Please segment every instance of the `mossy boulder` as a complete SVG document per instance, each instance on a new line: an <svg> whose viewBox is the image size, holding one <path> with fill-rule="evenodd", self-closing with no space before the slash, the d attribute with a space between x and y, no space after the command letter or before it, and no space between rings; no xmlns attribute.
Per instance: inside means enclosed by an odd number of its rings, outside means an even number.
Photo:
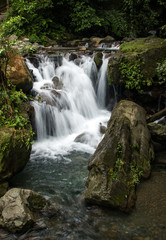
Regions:
<svg viewBox="0 0 166 240"><path fill-rule="evenodd" d="M100 52L98 52L95 54L94 61L95 62L98 69L100 68L103 62L102 57L103 59L103 54Z"/></svg>
<svg viewBox="0 0 166 240"><path fill-rule="evenodd" d="M27 67L22 56L20 54L12 53L11 55L10 53L10 58L9 63L7 69L7 76L8 80L12 82L15 86L16 85L17 90L18 90L22 89L24 93L32 89L33 84L32 81L32 77L31 73Z"/></svg>
<svg viewBox="0 0 166 240"><path fill-rule="evenodd" d="M150 134L146 122L146 115L145 110L134 102L124 100L119 102L112 112L104 138L98 146L90 161L88 168L89 170L89 174L84 195L87 202L95 204L117 208L123 211L129 211L135 203L135 189L141 178L148 178L151 171L151 161L154 157L154 153Z"/></svg>
<svg viewBox="0 0 166 240"><path fill-rule="evenodd" d="M32 137L31 126L28 126L27 129L17 130L13 128L3 127L0 128L0 181L1 183L9 180L13 176L24 168L29 159L31 150L31 145Z"/></svg>
<svg viewBox="0 0 166 240"><path fill-rule="evenodd" d="M153 37L150 37L146 38L139 38L135 40L128 42L122 44L120 48L120 52L114 55L109 59L108 70L109 83L112 84L126 84L126 80L127 81L132 79L127 79L122 72L122 64L126 64L126 70L130 71L130 68L137 62L139 62L140 67L139 71L140 70L142 74L142 81L139 83L141 87L155 85L157 85L159 82L156 76L156 69L158 65L158 63L162 63L166 57L166 39L157 38ZM140 73L135 69L136 73L135 76L132 81L138 81L138 77L136 76Z"/></svg>

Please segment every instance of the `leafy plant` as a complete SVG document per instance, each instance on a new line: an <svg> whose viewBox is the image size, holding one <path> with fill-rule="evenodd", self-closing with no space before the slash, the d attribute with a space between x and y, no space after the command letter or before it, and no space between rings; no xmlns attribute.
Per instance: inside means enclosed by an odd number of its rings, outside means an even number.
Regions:
<svg viewBox="0 0 166 240"><path fill-rule="evenodd" d="M128 183L129 187L132 186L134 186L140 182L140 179L143 174L143 171L131 164L130 167L130 181Z"/></svg>
<svg viewBox="0 0 166 240"><path fill-rule="evenodd" d="M1 38L0 41L0 100L1 98L0 105L0 127L5 126L11 127L15 129L20 129L18 130L24 129L28 124L29 126L29 120L24 117L21 111L22 108L23 110L23 103L27 101L28 101L28 97L21 91L23 90L17 91L16 92L16 87L12 85L12 83L7 80L6 72L10 57L9 57L12 51L11 45L12 47L13 43L14 42L10 42L5 38ZM24 140L26 144L27 148L31 146L30 139L31 141L33 133L32 128L30 130L29 137L25 139Z"/></svg>
<svg viewBox="0 0 166 240"><path fill-rule="evenodd" d="M128 61L124 59L121 63L120 65L120 69L122 78L121 82L124 83L126 88L131 89L136 89L138 92L142 92L142 85L143 87L146 83L144 79L144 77L142 71L142 66L140 66L144 64L139 61L141 60L135 60L134 62L130 61Z"/></svg>
<svg viewBox="0 0 166 240"><path fill-rule="evenodd" d="M157 83L162 84L166 82L166 59L161 63L159 63L156 69L158 80L159 78L159 82Z"/></svg>
<svg viewBox="0 0 166 240"><path fill-rule="evenodd" d="M122 174L126 175L125 171L123 165L124 167L124 163L121 158L122 150L122 146L120 142L119 144L118 142L117 147L116 161L113 169L112 167L109 172L111 180L114 181L118 181L118 179L120 175L121 174Z"/></svg>

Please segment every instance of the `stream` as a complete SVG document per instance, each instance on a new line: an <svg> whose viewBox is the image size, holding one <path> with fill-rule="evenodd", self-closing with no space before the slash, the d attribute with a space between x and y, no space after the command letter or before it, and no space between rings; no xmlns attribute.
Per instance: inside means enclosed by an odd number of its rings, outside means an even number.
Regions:
<svg viewBox="0 0 166 240"><path fill-rule="evenodd" d="M100 126L106 126L111 114L107 107L110 104L106 102L109 92L107 78L107 70L108 58L103 54L103 63L99 71L93 61L93 55L78 56L75 60L69 62L70 56L61 56L55 64L54 59L43 55L38 55L36 65L29 59L27 59L27 65L34 75L34 84L32 92L36 99L35 101L31 103L35 110L34 126L36 134L36 139L33 145L30 160L24 170L15 177L12 182L12 187L19 187L31 189L39 193L47 199L56 204L60 207L60 211L55 215L47 215L42 217L37 223L38 227L35 227L24 234L15 234L7 236L5 240L16 239L22 240L27 239L64 240L68 239L73 240L109 240L113 239L120 240L155 240L163 239L163 224L160 228L156 222L153 215L143 215L138 213L135 208L132 214L127 214L112 210L95 206L86 205L83 199L83 194L88 174L87 168L89 160L103 136L100 130ZM111 102L116 105L116 93L114 91Z"/></svg>

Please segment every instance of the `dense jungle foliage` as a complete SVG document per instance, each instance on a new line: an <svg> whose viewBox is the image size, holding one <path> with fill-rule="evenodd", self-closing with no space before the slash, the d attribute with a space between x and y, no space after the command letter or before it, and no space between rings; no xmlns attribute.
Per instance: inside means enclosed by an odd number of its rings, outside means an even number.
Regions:
<svg viewBox="0 0 166 240"><path fill-rule="evenodd" d="M9 63L11 54L17 54L12 49L13 42L9 42L9 40L5 38L1 38L0 41L0 127L5 126L11 127L17 129L22 129L28 125L29 124L29 120L24 117L21 111L22 111L24 107L23 103L28 101L29 100L25 93L22 92L22 90L17 91L15 86L8 80L7 71L7 67ZM31 130L31 135L32 133L32 128Z"/></svg>
<svg viewBox="0 0 166 240"><path fill-rule="evenodd" d="M146 36L150 30L157 30L160 36L166 34L166 4L165 0L80 0L21 0L10 0L10 7L7 18L2 27L3 34L7 36L14 34L20 37L23 36L28 36L32 42L42 42L46 41L48 37L55 40L60 40L73 37L71 35L88 37L93 35L102 36L111 35L119 39L123 37L133 37Z"/></svg>

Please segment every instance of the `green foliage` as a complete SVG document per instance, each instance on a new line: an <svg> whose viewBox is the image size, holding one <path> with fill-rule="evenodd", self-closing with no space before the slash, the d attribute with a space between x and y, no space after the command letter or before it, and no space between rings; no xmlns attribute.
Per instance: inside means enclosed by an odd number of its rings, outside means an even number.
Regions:
<svg viewBox="0 0 166 240"><path fill-rule="evenodd" d="M28 45L28 47L25 43L24 45L19 51L19 53L28 55L29 54L35 53L37 49L37 48L32 45Z"/></svg>
<svg viewBox="0 0 166 240"><path fill-rule="evenodd" d="M165 83L166 81L166 59L161 63L159 63L156 69L158 79L159 79L158 83L161 84Z"/></svg>
<svg viewBox="0 0 166 240"><path fill-rule="evenodd" d="M129 187L134 186L137 184L139 184L141 176L143 175L143 171L131 164L130 167L130 182L129 180L128 185Z"/></svg>
<svg viewBox="0 0 166 240"><path fill-rule="evenodd" d="M29 101L26 95L21 91L23 90L17 91L16 92L16 88L7 80L6 76L6 72L7 66L9 62L9 55L10 55L12 51L11 47L13 43L11 43L7 40L5 38L1 38L0 41L0 100L1 98L0 105L0 127L5 126L11 127L17 129L23 129L29 124L29 120L24 117L21 112L22 106L23 108L23 102ZM27 148L29 144L29 142L28 138L26 141L27 143ZM30 132L30 136L32 135ZM3 72L2 70L3 67Z"/></svg>
<svg viewBox="0 0 166 240"><path fill-rule="evenodd" d="M16 34L19 37L26 35L26 36L30 37L32 42L41 42L46 41L46 37L48 34L50 30L49 26L52 21L47 15L47 11L53 7L52 0L43 0L42 2L38 0L12 0L11 3L11 7L8 14L7 20L3 23L2 27L3 33L4 35L8 36L12 34Z"/></svg>
<svg viewBox="0 0 166 240"><path fill-rule="evenodd" d="M124 13L118 10L112 9L114 10L106 10L100 14L103 14L104 21L102 21L102 25L104 28L105 32L109 32L111 28L111 32L118 37L121 37L126 36L127 28L127 22Z"/></svg>
<svg viewBox="0 0 166 240"><path fill-rule="evenodd" d="M10 0L11 6L6 20L2 26L3 33L7 36L14 34L20 37L23 36L28 36L32 42L46 43L48 37L57 40L63 39L67 36L66 31L69 33L84 34L84 36L91 34L91 36L100 34L101 36L110 35L120 38L127 36L136 36L147 35L148 31L162 27L164 32L164 28L163 24L165 20L164 13L166 5L164 0L152 1L154 0L116 0L118 2L106 0L81 0L83 1L75 0L56 0L58 1L50 0ZM162 16L160 12L163 12Z"/></svg>
<svg viewBox="0 0 166 240"><path fill-rule="evenodd" d="M76 2L75 6L73 10L73 11L70 16L71 16L72 21L71 22L71 26L74 27L76 32L80 32L86 29L86 30L92 28L94 26L101 26L101 20L96 14L95 9L94 9L88 5L86 5L84 1L82 2L78 2L80 1Z"/></svg>
<svg viewBox="0 0 166 240"><path fill-rule="evenodd" d="M118 181L121 174L127 175L126 174L124 168L124 162L123 162L121 157L122 151L122 147L121 143L118 143L117 145L117 149L116 160L114 168L111 168L109 173L110 175L110 177L112 181Z"/></svg>
<svg viewBox="0 0 166 240"><path fill-rule="evenodd" d="M1 85L0 88L0 97L1 101L0 106L0 126L4 126L12 127L17 129L21 129L25 127L28 123L28 120L23 117L20 111L20 110L22 107L23 101L27 101L28 99L26 95L20 90L21 91L17 91L16 92L15 87L10 87L8 82L8 85L5 92ZM5 100L8 99L8 101Z"/></svg>
<svg viewBox="0 0 166 240"><path fill-rule="evenodd" d="M126 88L131 89L135 89L139 92L142 92L142 88L145 84L144 75L143 77L142 68L143 63L140 62L140 60L133 61L135 62L129 61L124 59L121 63L120 65L120 69L122 78L121 82L124 83Z"/></svg>
<svg viewBox="0 0 166 240"><path fill-rule="evenodd" d="M139 0L123 0L123 5L125 14L127 19L128 27L128 31L130 36L135 36L147 34L148 31L156 27L158 23L158 13L154 10L152 8L152 0L143 0L145 1Z"/></svg>
<svg viewBox="0 0 166 240"><path fill-rule="evenodd" d="M15 44L15 41L9 42L9 40L7 38L3 37L0 36L0 78L1 82L3 80L5 81L6 80L7 66L9 62L9 56L11 53L14 54L14 52L11 47ZM1 69L3 68L3 72L4 76L3 78Z"/></svg>

